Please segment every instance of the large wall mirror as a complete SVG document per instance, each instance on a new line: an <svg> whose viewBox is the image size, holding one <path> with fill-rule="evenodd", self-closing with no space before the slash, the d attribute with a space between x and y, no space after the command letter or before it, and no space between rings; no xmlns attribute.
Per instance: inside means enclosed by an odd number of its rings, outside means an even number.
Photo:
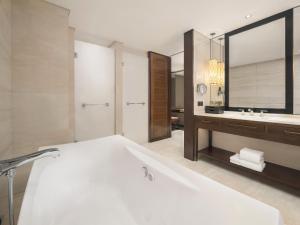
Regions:
<svg viewBox="0 0 300 225"><path fill-rule="evenodd" d="M225 104L226 110L254 109L256 111L265 111L275 113L293 113L293 18L293 10L289 10L284 12L246 26L225 34Z"/></svg>

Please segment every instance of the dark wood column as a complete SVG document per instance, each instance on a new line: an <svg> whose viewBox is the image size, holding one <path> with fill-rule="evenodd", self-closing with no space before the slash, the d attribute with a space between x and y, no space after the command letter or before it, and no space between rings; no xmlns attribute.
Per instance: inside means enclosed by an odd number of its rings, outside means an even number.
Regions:
<svg viewBox="0 0 300 225"><path fill-rule="evenodd" d="M196 152L194 148L196 141L194 126L194 84L193 86L194 80L193 76L194 72L194 30L190 30L184 34L184 116L185 120L184 131L184 157L191 160L196 160Z"/></svg>

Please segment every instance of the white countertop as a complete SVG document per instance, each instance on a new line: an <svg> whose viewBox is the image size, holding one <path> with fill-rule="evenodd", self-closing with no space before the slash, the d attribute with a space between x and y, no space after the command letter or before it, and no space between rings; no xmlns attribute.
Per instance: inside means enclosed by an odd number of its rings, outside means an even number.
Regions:
<svg viewBox="0 0 300 225"><path fill-rule="evenodd" d="M300 125L300 115L284 114L276 114L264 113L261 117L260 113L255 113L251 114L247 112L241 113L243 112L225 111L224 114L213 114L202 112L194 112L196 113L193 115L199 116L203 116L219 118L234 119L243 120L272 123L276 123L294 125Z"/></svg>

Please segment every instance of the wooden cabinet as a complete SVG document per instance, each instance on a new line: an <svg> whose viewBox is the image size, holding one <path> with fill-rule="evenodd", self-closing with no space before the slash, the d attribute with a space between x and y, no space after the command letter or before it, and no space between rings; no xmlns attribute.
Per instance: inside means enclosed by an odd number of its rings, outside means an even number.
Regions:
<svg viewBox="0 0 300 225"><path fill-rule="evenodd" d="M216 118L208 117L203 117L205 116L197 118L197 120L195 120L196 126L201 128L206 129L216 130L220 129L220 120Z"/></svg>
<svg viewBox="0 0 300 225"><path fill-rule="evenodd" d="M279 142L295 145L299 145L300 147L300 126L288 125L270 124L268 125L267 126L266 133L269 138L270 136L270 140L273 140Z"/></svg>
<svg viewBox="0 0 300 225"><path fill-rule="evenodd" d="M223 119L220 121L221 125L221 132L222 130L228 133L246 136L257 138L262 137L260 136L264 135L266 126L262 123L258 123L251 121L246 121L230 119Z"/></svg>
<svg viewBox="0 0 300 225"><path fill-rule="evenodd" d="M233 119L223 118L204 116L195 116L195 127L211 130L243 136L261 139L277 142L288 144L296 145L300 146L300 125L288 125L282 124L252 121Z"/></svg>
<svg viewBox="0 0 300 225"><path fill-rule="evenodd" d="M235 153L223 149L219 149L212 146L212 131L217 131L232 134L277 142L300 146L300 125L289 125L277 123L260 122L256 121L243 120L224 118L216 116L217 117L209 116L194 116L194 140L196 140L194 151L197 153L195 158L198 158L198 154L200 154L223 163L228 166L233 167L252 174L295 188L298 191L300 191L300 171L290 168L268 162L266 162L266 167L263 172L256 172L252 170L230 163L229 157ZM198 139L198 128L201 128L209 130L209 146L206 148L198 151L197 141Z"/></svg>

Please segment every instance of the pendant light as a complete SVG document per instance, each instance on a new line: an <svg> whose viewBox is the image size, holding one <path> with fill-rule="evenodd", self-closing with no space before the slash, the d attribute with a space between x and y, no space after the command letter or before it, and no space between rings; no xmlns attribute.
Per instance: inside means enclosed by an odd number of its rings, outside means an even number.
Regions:
<svg viewBox="0 0 300 225"><path fill-rule="evenodd" d="M213 59L213 39L215 35L215 33L211 33L210 36L211 36L210 43L210 52L209 69L209 80L210 84L216 84L217 82L218 67L218 63L217 59Z"/></svg>
<svg viewBox="0 0 300 225"><path fill-rule="evenodd" d="M217 85L220 86L224 86L225 70L225 65L223 59L223 53L222 48L223 50L222 43L223 38L219 38L218 40L219 40L220 56L220 60L219 60L217 68L218 68L218 73L217 77L218 77Z"/></svg>

